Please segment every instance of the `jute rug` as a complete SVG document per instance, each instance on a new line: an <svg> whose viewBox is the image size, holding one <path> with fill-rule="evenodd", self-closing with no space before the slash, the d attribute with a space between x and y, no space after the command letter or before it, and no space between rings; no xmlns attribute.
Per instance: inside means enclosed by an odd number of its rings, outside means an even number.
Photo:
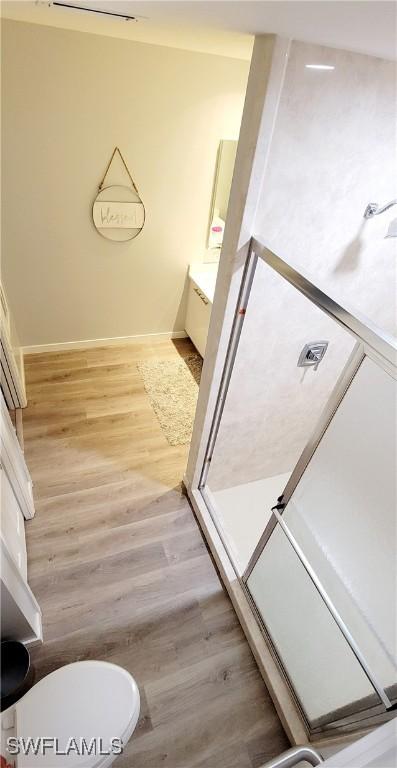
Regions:
<svg viewBox="0 0 397 768"><path fill-rule="evenodd" d="M137 362L137 367L143 379L145 389L149 397L151 405L158 419L162 429L169 443L174 446L188 444L191 439L202 366L202 358L197 353L187 357L174 360L158 360Z"/></svg>

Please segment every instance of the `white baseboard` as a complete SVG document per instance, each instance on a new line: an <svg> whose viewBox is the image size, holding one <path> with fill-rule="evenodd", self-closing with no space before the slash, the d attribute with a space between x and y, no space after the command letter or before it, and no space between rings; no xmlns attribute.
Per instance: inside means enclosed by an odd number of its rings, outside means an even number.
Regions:
<svg viewBox="0 0 397 768"><path fill-rule="evenodd" d="M35 354L50 352L59 352L71 350L78 350L93 347L100 347L116 345L122 345L137 342L152 341L152 342L170 339L174 339L187 338L187 333L184 331L169 331L171 332L154 333L130 336L116 337L86 340L64 342L27 346L23 347L23 351L24 355Z"/></svg>

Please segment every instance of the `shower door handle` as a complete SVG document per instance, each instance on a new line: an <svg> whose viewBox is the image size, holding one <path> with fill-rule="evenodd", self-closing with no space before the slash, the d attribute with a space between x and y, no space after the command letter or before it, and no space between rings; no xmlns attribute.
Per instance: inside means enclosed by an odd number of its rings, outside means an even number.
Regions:
<svg viewBox="0 0 397 768"><path fill-rule="evenodd" d="M313 766L317 766L323 764L323 759L317 751L308 746L301 746L292 748L283 753L277 758L263 765L261 768L292 768L297 765L302 761L305 761L309 763Z"/></svg>

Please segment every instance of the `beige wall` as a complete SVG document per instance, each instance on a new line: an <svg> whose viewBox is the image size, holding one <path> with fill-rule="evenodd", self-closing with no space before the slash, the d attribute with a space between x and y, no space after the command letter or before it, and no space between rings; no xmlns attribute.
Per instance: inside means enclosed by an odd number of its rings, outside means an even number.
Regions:
<svg viewBox="0 0 397 768"><path fill-rule="evenodd" d="M184 330L184 290L188 263L202 257L205 247L218 140L238 136L249 64L243 61L5 20L2 24L2 123L3 201L2 276L22 344L27 345ZM91 206L114 145L121 147L146 207L147 223L139 238L126 244L108 242L96 233L91 221Z"/></svg>

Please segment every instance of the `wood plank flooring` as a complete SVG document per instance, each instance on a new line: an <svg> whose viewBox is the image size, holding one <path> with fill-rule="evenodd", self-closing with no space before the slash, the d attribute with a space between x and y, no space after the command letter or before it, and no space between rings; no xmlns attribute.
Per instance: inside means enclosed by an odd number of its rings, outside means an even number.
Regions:
<svg viewBox="0 0 397 768"><path fill-rule="evenodd" d="M44 644L32 651L38 679L65 663L86 659L106 659L123 666L136 677L142 697L141 715L136 732L115 764L126 768L254 768L287 748L288 743L228 597L221 584L187 500L180 488L189 446L170 447L153 412L135 363L140 360L182 357L195 351L187 339L36 355L26 358L28 406L24 413L25 456L33 478L37 516L26 524L29 581L43 611Z"/></svg>

